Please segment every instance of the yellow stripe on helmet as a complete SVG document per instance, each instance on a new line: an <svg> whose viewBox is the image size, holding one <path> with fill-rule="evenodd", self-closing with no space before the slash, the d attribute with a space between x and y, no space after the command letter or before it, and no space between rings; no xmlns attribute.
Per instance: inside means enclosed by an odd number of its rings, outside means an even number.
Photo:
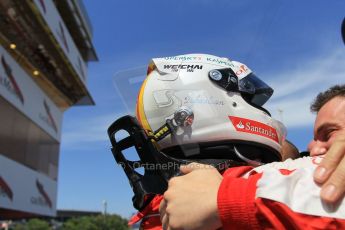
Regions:
<svg viewBox="0 0 345 230"><path fill-rule="evenodd" d="M144 109L144 105L143 101L144 91L150 74L155 68L155 66L153 62L152 61L149 65L147 73L147 76L142 85L139 92L137 101L136 110L136 116L143 129L146 130L152 131L147 119Z"/></svg>

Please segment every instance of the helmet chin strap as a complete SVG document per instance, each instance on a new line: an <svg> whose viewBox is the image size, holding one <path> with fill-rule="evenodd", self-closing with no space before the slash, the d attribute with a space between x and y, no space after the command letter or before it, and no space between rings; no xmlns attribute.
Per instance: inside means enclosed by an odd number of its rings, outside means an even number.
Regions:
<svg viewBox="0 0 345 230"><path fill-rule="evenodd" d="M248 163L248 165L255 167L263 165L263 163L253 160L247 158L240 153L234 145L234 151L237 157L239 157L239 158L247 163Z"/></svg>

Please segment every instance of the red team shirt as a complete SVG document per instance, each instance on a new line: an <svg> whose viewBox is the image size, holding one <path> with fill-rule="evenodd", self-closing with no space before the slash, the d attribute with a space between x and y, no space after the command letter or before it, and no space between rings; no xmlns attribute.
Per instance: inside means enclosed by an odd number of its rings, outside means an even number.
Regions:
<svg viewBox="0 0 345 230"><path fill-rule="evenodd" d="M320 187L313 180L313 173L317 165L322 159L321 157L305 157L294 160L287 160L284 162L276 162L268 164L255 168L249 166L230 168L223 175L223 179L218 192L218 211L223 225L223 229L345 229L345 202L343 198L337 206L328 206L321 201L320 196ZM157 196L143 211L134 216L130 222L132 224L141 220L141 229L154 230L162 229L159 214L159 206L162 196Z"/></svg>

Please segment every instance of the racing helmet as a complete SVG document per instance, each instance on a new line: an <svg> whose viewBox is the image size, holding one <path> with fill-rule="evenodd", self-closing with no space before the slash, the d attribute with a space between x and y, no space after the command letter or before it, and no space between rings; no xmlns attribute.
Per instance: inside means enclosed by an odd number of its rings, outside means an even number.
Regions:
<svg viewBox="0 0 345 230"><path fill-rule="evenodd" d="M142 85L137 99L136 116L139 122L148 134L154 134L157 140L155 144L158 149L164 153L177 158L197 159L216 158L239 158L253 165L258 165L269 162L281 160L281 146L286 134L285 127L278 121L272 118L268 111L262 107L273 93L273 89L257 77L245 64L225 58L204 54L187 54L184 55L152 59L148 67L147 76ZM167 122L174 132L167 136Z"/></svg>

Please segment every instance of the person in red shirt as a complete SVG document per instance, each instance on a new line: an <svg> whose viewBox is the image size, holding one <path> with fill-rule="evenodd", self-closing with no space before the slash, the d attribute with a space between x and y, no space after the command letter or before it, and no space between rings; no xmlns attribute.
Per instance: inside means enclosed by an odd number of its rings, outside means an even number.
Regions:
<svg viewBox="0 0 345 230"><path fill-rule="evenodd" d="M203 166L197 167L193 164L181 167L181 172L186 175L171 179L160 208L163 229L299 229L345 229L345 202L343 198L335 205L330 205L322 201L320 195L320 188L313 180L313 173L318 164L322 161L322 157L335 142L342 142L345 134L345 85L337 85L318 95L311 108L317 112L314 128L314 137L308 147L312 156L289 161L273 163L254 168L250 167L240 167L228 169L222 176L214 169L202 170Z"/></svg>

